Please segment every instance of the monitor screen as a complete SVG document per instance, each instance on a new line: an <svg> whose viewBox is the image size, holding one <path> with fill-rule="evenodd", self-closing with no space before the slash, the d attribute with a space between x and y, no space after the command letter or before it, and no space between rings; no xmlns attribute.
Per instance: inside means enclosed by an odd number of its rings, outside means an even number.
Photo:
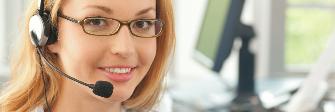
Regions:
<svg viewBox="0 0 335 112"><path fill-rule="evenodd" d="M212 68L216 59L217 53L219 49L219 45L221 40L222 34L224 30L225 23L228 16L230 5L231 0L209 0L208 2L203 21L196 46L195 51L194 58L202 64L209 68Z"/></svg>

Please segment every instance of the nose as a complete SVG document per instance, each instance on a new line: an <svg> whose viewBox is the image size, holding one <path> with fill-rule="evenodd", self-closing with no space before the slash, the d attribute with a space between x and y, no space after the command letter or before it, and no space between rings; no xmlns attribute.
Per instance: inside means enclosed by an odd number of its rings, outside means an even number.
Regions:
<svg viewBox="0 0 335 112"><path fill-rule="evenodd" d="M135 52L135 48L134 37L133 39L132 35L127 27L120 27L120 31L111 38L112 42L110 50L112 54L120 56L124 58L131 56Z"/></svg>

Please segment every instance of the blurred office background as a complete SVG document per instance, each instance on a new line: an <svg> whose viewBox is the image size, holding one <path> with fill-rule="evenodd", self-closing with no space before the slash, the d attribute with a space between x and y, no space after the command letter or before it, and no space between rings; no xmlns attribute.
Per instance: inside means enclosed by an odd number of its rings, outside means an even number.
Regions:
<svg viewBox="0 0 335 112"><path fill-rule="evenodd" d="M296 90L318 59L320 55L327 46L328 39L335 30L335 0L246 0L244 6L241 18L242 23L252 26L257 36L251 41L249 49L255 54L255 74L256 90L259 96L264 92L284 94L285 98L279 98L280 96L276 96L279 103L266 101L273 99L265 99L260 98L263 106L271 108L276 108L288 102L292 91ZM238 54L242 43L240 39L235 39L230 56L225 61L220 72L214 72L209 66L205 66L195 58L196 44L198 43L199 37L210 0L174 0L176 27L177 44L174 58L171 64L168 80L168 94L171 99L173 110L177 112L193 112L197 111L220 112L228 110L230 102L234 99L238 78ZM0 84L8 80L9 74L9 55L15 46L14 41L19 38L19 25L23 23L25 5L28 0L0 0ZM335 111L334 106L332 92L332 86L335 80L333 75L329 75L328 81L329 87L327 92L322 99L318 108L321 110ZM335 69L332 69L330 74L333 74ZM222 6L230 6L223 3Z"/></svg>

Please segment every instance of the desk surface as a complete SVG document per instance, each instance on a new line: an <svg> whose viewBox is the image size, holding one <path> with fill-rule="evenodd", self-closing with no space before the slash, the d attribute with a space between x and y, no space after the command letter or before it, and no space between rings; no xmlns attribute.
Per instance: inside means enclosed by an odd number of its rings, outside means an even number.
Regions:
<svg viewBox="0 0 335 112"><path fill-rule="evenodd" d="M223 107L227 107L235 96L235 89L225 85L224 80L219 75L213 74L208 74L204 75L194 75L194 77L189 77L180 79L176 78L177 79L171 79L173 84L168 90L175 103L181 107L186 108L192 108L189 111L183 110L183 112L194 112L208 110L219 106ZM256 87L259 94L265 93L270 94L274 96L279 96L283 94L287 93L297 88L300 84L303 78L285 78L282 77L278 78L271 78L260 80L256 82ZM271 102L273 104L269 106L276 105L277 102Z"/></svg>

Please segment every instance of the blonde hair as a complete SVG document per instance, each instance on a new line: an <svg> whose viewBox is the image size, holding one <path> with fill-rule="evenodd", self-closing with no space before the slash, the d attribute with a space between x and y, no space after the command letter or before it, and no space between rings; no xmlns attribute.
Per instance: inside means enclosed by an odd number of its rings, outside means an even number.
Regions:
<svg viewBox="0 0 335 112"><path fill-rule="evenodd" d="M43 105L46 109L46 104L44 98L44 87L40 65L39 57L36 53L35 48L31 43L28 28L28 22L30 18L37 10L37 0L33 0L29 6L26 13L25 24L23 27L23 34L19 44L19 49L17 53L13 55L13 60L11 66L11 78L7 83L7 87L3 89L0 98L0 111L3 112L23 112L30 111L38 106ZM163 31L161 37L157 38L157 52L154 60L147 74L142 81L137 87L131 97L122 104L130 109L138 111L151 110L158 100L163 89L163 82L165 76L169 58L174 51L175 41L175 37L173 15L172 5L171 0L157 0L157 9L159 12L159 17L165 22ZM56 97L59 90L60 84L63 78L62 77L46 67L45 74L46 72L47 88L47 98L50 105L54 103ZM53 25L57 26L57 12L59 9L62 0L45 0L45 8L50 11ZM56 60L56 56L50 53L46 53L47 57L53 63L59 66Z"/></svg>

